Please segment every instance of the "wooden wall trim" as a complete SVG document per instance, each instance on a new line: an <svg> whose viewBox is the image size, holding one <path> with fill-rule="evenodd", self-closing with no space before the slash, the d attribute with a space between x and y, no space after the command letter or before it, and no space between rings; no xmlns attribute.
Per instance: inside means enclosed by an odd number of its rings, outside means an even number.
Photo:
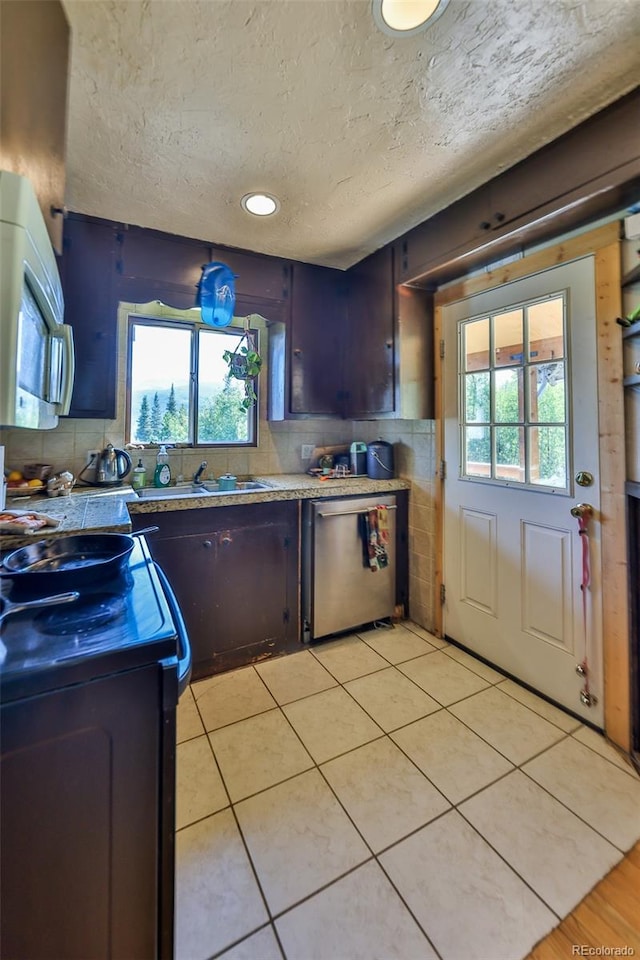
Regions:
<svg viewBox="0 0 640 960"><path fill-rule="evenodd" d="M537 252L483 275L466 278L437 291L435 295L435 322L436 446L438 461L444 448L443 397L443 362L440 356L440 341L442 337L442 306L583 256L594 255L598 368L597 377L599 424L599 450L601 485L601 515L604 684L604 718L606 735L626 752L630 751L630 637L628 607L628 570L626 517L624 485L625 469L624 399L622 385L622 340L616 318L621 312L620 222L615 221ZM443 565L443 485L441 481L436 492L436 533L435 586L436 634L442 637L443 619L439 596Z"/></svg>
<svg viewBox="0 0 640 960"><path fill-rule="evenodd" d="M458 282L442 288L435 293L435 305L443 305L456 301L552 267L589 255L602 248L620 240L621 223L617 220L588 232L525 256L521 259L478 275L462 279Z"/></svg>
<svg viewBox="0 0 640 960"><path fill-rule="evenodd" d="M434 586L436 591L433 605L434 613L434 633L441 638L444 634L443 623L443 605L441 601L441 592L444 575L443 563L444 559L444 477L434 484L434 497L435 519L434 529L435 545ZM434 311L434 379L435 443L436 471L444 456L444 429L443 406L444 399L443 360L440 354L440 345L443 339L442 305L436 305Z"/></svg>
<svg viewBox="0 0 640 960"><path fill-rule="evenodd" d="M630 694L630 637L628 603L628 559L626 521L625 476L625 440L622 343L621 332L615 320L621 313L621 263L619 242L615 242L595 252L598 411L599 415L599 444L601 491L601 531L603 583L604 693L605 728L608 737L626 752L630 751L631 717Z"/></svg>

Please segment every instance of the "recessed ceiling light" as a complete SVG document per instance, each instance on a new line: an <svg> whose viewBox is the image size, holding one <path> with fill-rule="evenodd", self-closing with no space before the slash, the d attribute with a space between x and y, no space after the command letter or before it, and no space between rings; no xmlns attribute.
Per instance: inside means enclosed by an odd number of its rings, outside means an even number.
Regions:
<svg viewBox="0 0 640 960"><path fill-rule="evenodd" d="M425 29L440 17L450 0L373 0L372 4L373 16L378 27L384 32L392 36L411 36Z"/></svg>
<svg viewBox="0 0 640 960"><path fill-rule="evenodd" d="M241 201L241 205L244 210L256 216L268 216L274 214L279 210L280 204L277 198L265 193L250 193L242 197Z"/></svg>

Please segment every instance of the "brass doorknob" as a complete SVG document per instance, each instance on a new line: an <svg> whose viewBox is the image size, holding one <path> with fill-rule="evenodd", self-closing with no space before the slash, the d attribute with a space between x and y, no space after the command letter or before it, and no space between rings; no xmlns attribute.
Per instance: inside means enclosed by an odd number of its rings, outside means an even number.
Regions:
<svg viewBox="0 0 640 960"><path fill-rule="evenodd" d="M590 504L584 503L580 503L572 507L570 511L572 516L576 518L584 518L588 519L593 516L594 508Z"/></svg>

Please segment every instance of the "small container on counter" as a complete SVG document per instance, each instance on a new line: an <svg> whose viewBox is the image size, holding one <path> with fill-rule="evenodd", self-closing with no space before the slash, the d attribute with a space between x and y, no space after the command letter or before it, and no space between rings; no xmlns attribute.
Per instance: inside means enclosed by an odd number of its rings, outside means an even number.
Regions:
<svg viewBox="0 0 640 960"><path fill-rule="evenodd" d="M380 439L367 445L367 474L370 479L390 479L394 477L394 454L393 445L386 441Z"/></svg>
<svg viewBox="0 0 640 960"><path fill-rule="evenodd" d="M47 482L46 492L49 497L64 496L69 496L75 483L75 477L68 471L63 471L58 475L50 478Z"/></svg>
<svg viewBox="0 0 640 960"><path fill-rule="evenodd" d="M231 491L236 489L237 478L232 475L227 473L221 476L218 481L219 489L221 491Z"/></svg>
<svg viewBox="0 0 640 960"><path fill-rule="evenodd" d="M365 442L354 441L350 447L350 470L352 475L357 476L367 476L367 446Z"/></svg>
<svg viewBox="0 0 640 960"><path fill-rule="evenodd" d="M131 484L134 489L141 489L145 486L146 480L146 469L144 466L141 458L139 458L138 465L133 469Z"/></svg>

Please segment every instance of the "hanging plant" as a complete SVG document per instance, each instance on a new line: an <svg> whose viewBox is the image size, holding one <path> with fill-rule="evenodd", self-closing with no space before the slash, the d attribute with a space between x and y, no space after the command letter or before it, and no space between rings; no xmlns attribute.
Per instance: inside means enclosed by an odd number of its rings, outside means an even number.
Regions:
<svg viewBox="0 0 640 960"><path fill-rule="evenodd" d="M262 358L256 349L255 337L248 329L242 336L233 351L225 350L222 357L229 367L228 376L244 382L244 397L240 405L243 410L249 410L258 399L254 388L254 383L261 370L263 362Z"/></svg>

